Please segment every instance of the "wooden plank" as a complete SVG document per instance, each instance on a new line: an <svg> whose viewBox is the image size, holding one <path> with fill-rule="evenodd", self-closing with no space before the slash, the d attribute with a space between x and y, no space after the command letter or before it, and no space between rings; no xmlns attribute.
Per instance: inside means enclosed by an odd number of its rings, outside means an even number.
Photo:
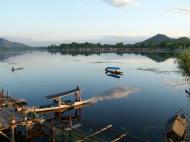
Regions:
<svg viewBox="0 0 190 142"><path fill-rule="evenodd" d="M0 130L0 134L4 136L6 138L11 142L16 142L14 141L1 131Z"/></svg>
<svg viewBox="0 0 190 142"><path fill-rule="evenodd" d="M128 133L125 133L123 134L111 141L112 142L117 142L122 139L128 135Z"/></svg>
<svg viewBox="0 0 190 142"><path fill-rule="evenodd" d="M63 92L52 95L46 96L48 100L49 99L50 101L50 99L54 99L59 97L68 95L76 92L80 90L79 87L76 87L75 89Z"/></svg>
<svg viewBox="0 0 190 142"><path fill-rule="evenodd" d="M109 125L97 131L82 139L77 141L77 142L81 142L86 140L90 138L91 137L93 137L99 134L104 131L106 131L106 130L111 128L112 126L113 125Z"/></svg>

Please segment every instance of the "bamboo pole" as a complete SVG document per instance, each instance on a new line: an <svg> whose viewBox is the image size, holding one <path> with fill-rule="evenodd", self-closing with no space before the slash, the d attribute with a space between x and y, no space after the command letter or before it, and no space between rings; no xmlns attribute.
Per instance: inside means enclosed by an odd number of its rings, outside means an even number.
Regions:
<svg viewBox="0 0 190 142"><path fill-rule="evenodd" d="M111 141L112 142L116 142L122 139L127 136L128 133L125 133L123 134Z"/></svg>
<svg viewBox="0 0 190 142"><path fill-rule="evenodd" d="M108 129L112 127L112 125L109 125L97 131L86 137L82 139L77 141L77 142L81 142L85 140L89 139L89 138L99 134L100 133L107 130Z"/></svg>
<svg viewBox="0 0 190 142"><path fill-rule="evenodd" d="M11 142L16 142L10 138L5 134L1 131L0 130L0 134L4 136L6 138Z"/></svg>

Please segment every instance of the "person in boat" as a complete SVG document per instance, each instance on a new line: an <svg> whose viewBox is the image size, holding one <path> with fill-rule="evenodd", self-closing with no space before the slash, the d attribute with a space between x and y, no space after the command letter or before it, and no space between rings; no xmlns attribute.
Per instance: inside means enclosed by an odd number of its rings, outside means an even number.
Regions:
<svg viewBox="0 0 190 142"><path fill-rule="evenodd" d="M15 67L12 67L12 71L13 73L15 69L13 68Z"/></svg>
<svg viewBox="0 0 190 142"><path fill-rule="evenodd" d="M185 90L185 91L189 96L190 94L190 87L189 90Z"/></svg>

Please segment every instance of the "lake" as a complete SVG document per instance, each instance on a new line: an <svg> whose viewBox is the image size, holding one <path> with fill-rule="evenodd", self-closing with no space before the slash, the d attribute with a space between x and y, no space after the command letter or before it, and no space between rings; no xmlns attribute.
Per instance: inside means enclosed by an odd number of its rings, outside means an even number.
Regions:
<svg viewBox="0 0 190 142"><path fill-rule="evenodd" d="M184 93L188 86L178 71L174 56L166 56L161 54L127 54L129 53L119 54L110 53L86 55L51 54L44 51L34 51L30 52L0 53L0 88L4 89L9 91L10 95L16 98L25 98L28 102L30 106L47 104L48 102L45 96L56 93L69 90L78 86L81 88L82 98L87 99L92 97L96 97L95 103L91 106L83 107L81 122L84 127L91 129L98 129L105 126L105 125L112 124L114 130L121 131L127 130L132 134L145 139L155 142L159 142L163 141L164 126L169 118L175 114L178 110L183 109L190 118L190 98ZM119 66L124 73L124 75L119 78L105 75L105 68L108 66ZM11 66L18 67L24 67L24 69L13 72L11 70Z"/></svg>

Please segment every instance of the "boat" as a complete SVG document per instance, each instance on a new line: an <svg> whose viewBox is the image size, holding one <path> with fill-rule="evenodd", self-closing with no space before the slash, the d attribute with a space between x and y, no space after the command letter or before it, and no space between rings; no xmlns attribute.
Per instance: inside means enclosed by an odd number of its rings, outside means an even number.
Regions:
<svg viewBox="0 0 190 142"><path fill-rule="evenodd" d="M108 73L119 75L122 75L124 73L122 72L121 72L119 67L106 67L105 70L106 75Z"/></svg>
<svg viewBox="0 0 190 142"><path fill-rule="evenodd" d="M37 112L53 111L61 109L68 109L76 107L82 105L92 102L95 99L93 98L85 100L82 100L80 94L80 90L78 86L77 88L72 90L60 93L53 95L47 96L47 99L55 101L54 102L54 104L52 105L47 106L43 107L34 107L28 108L27 107L26 112L34 112L39 113ZM75 101L71 102L73 101L62 101L61 97L66 96L71 94L75 94L76 98Z"/></svg>
<svg viewBox="0 0 190 142"><path fill-rule="evenodd" d="M187 132L188 123L186 117L184 113L178 112L178 113L173 116L173 117L169 119L166 125L165 130L165 142L186 142Z"/></svg>
<svg viewBox="0 0 190 142"><path fill-rule="evenodd" d="M13 66L12 69L13 73L15 70L20 70L24 69L24 67L14 68Z"/></svg>
<svg viewBox="0 0 190 142"><path fill-rule="evenodd" d="M184 91L189 95L190 95L190 89L189 91L187 90Z"/></svg>
<svg viewBox="0 0 190 142"><path fill-rule="evenodd" d="M90 98L92 99L84 100L83 100L79 102L69 103L71 104L67 103L60 106L54 106L43 108L37 108L35 107L28 109L28 112L37 112L35 113L49 111L53 111L61 109L68 109L72 108L85 104L92 102L94 99L95 98Z"/></svg>

